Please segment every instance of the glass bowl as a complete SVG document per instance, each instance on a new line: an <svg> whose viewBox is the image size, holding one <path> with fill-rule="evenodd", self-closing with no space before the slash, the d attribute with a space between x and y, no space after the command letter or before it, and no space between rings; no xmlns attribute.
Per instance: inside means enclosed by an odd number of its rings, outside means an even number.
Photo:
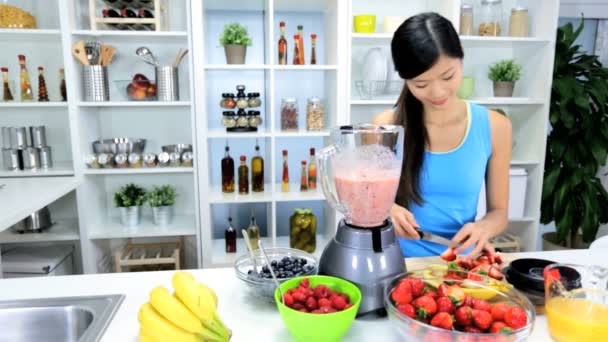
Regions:
<svg viewBox="0 0 608 342"><path fill-rule="evenodd" d="M483 277L478 281L473 281L469 279L459 280L449 280L447 285L458 284L464 289L474 290L466 292L468 296L482 299L486 298L490 305L505 302L513 306L519 306L526 312L528 319L527 325L517 330L498 334L484 333L469 333L457 330L448 330L436 327L405 315L397 310L397 306L391 298L392 293L403 278L417 278L422 280L426 287L436 290L437 286L444 283L444 279L440 277L420 277L411 272L396 277L388 284L384 296L386 309L391 323L401 338L408 341L518 341L525 341L531 333L535 320L535 309L532 303L522 294L512 287L497 286L491 278ZM458 271L459 275L466 277L466 272Z"/></svg>
<svg viewBox="0 0 608 342"><path fill-rule="evenodd" d="M272 278L263 278L249 273L255 266L249 252L239 257L235 262L234 268L237 277L245 283L249 291L252 296L268 302L274 302L274 294L276 286ZM274 248L265 248L266 253L271 263L274 261L278 262L287 257L296 257L306 260L306 265L313 265L312 269L300 275L286 278L278 278L280 284L290 279L302 276L316 275L318 272L318 261L315 256L306 252L297 249L276 247ZM254 254L258 273L266 264L264 257L260 250L256 250Z"/></svg>
<svg viewBox="0 0 608 342"><path fill-rule="evenodd" d="M129 101L157 101L157 89L156 84L150 81L122 80L115 80L114 83L119 94L126 97Z"/></svg>

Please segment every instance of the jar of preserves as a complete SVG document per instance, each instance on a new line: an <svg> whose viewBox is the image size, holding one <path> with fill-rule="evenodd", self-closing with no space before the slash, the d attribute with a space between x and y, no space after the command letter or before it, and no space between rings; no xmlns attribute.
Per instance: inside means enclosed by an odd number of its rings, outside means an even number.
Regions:
<svg viewBox="0 0 608 342"><path fill-rule="evenodd" d="M312 254L316 248L316 242L317 220L311 209L303 209L297 208L294 213L290 218L290 247L305 251Z"/></svg>
<svg viewBox="0 0 608 342"><path fill-rule="evenodd" d="M260 111L249 111L252 112L252 116L250 116L249 121L249 126L258 128L262 123L262 119L260 113Z"/></svg>
<svg viewBox="0 0 608 342"><path fill-rule="evenodd" d="M294 98L286 98L282 99L281 108L281 130L298 130L298 111L297 100Z"/></svg>
<svg viewBox="0 0 608 342"><path fill-rule="evenodd" d="M232 128L236 126L236 120L235 113L232 111L224 111L222 117L222 125L227 128Z"/></svg>
<svg viewBox="0 0 608 342"><path fill-rule="evenodd" d="M243 128L248 127L249 123L249 118L248 120L247 114L244 109L239 109L238 114L237 112L236 126L240 128Z"/></svg>
<svg viewBox="0 0 608 342"><path fill-rule="evenodd" d="M181 157L182 162L181 165L181 166L186 167L193 167L193 153L188 151L189 152L184 152Z"/></svg>
<svg viewBox="0 0 608 342"><path fill-rule="evenodd" d="M128 159L130 167L135 168L141 168L143 165L143 160L141 155L137 153L130 153Z"/></svg>
<svg viewBox="0 0 608 342"><path fill-rule="evenodd" d="M465 3L461 5L460 20L460 27L459 31L460 35L473 35L474 33L473 7L469 4Z"/></svg>
<svg viewBox="0 0 608 342"><path fill-rule="evenodd" d="M251 109L252 108L260 107L261 105L260 93L256 92L252 93L250 93L251 97L249 97L248 101L248 105Z"/></svg>
<svg viewBox="0 0 608 342"><path fill-rule="evenodd" d="M481 18L479 26L479 36L500 36L502 31L502 0L482 0L481 5L480 14Z"/></svg>
<svg viewBox="0 0 608 342"><path fill-rule="evenodd" d="M324 129L324 119L325 115L324 106L319 98L315 97L308 99L307 104L306 116L306 120L307 130L316 131Z"/></svg>
<svg viewBox="0 0 608 342"><path fill-rule="evenodd" d="M509 36L514 37L529 37L529 20L528 9L523 6L517 6L512 9L509 24Z"/></svg>

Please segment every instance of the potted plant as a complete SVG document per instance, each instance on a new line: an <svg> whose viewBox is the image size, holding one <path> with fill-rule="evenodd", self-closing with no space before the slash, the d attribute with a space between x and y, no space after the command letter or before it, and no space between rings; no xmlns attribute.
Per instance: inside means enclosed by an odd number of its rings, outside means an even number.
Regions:
<svg viewBox="0 0 608 342"><path fill-rule="evenodd" d="M488 78L493 81L493 88L494 96L499 97L512 97L515 82L521 78L521 66L515 63L514 60L502 60L492 65L489 70L488 74Z"/></svg>
<svg viewBox="0 0 608 342"><path fill-rule="evenodd" d="M146 203L153 208L153 220L156 225L162 226L166 226L171 223L173 214L173 205L175 204L176 194L175 188L169 185L163 185L165 186L155 187L146 196Z"/></svg>
<svg viewBox="0 0 608 342"><path fill-rule="evenodd" d="M224 46L227 64L245 64L246 50L247 46L251 46L252 42L248 34L247 28L238 23L230 23L225 25L224 30L220 37L220 43Z"/></svg>
<svg viewBox="0 0 608 342"><path fill-rule="evenodd" d="M120 188L119 191L114 194L114 203L117 208L119 208L121 215L121 222L124 226L131 227L139 225L141 217L141 206L143 205L146 192L143 188L132 183L130 183Z"/></svg>
<svg viewBox="0 0 608 342"><path fill-rule="evenodd" d="M581 248L592 242L596 237L600 225L608 221L608 193L597 176L600 166L605 164L608 152L608 86L608 69L603 67L596 56L585 54L575 42L583 28L583 20L575 32L571 23L558 28L550 108L550 122L552 126L547 142L541 210L541 221L544 225L555 221L556 231L543 234L543 249Z"/></svg>

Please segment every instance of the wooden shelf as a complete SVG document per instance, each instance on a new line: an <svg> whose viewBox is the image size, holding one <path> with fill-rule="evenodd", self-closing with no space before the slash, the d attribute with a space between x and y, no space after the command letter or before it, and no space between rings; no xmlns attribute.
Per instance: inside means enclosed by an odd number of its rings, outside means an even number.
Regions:
<svg viewBox="0 0 608 342"><path fill-rule="evenodd" d="M161 227L154 224L151 217L143 216L140 225L136 227L124 227L120 222L119 217L112 217L103 222L99 222L97 226L91 225L88 235L90 239L112 239L129 238L152 237L187 236L192 236L196 235L195 217L191 216L174 216L172 223L165 227Z"/></svg>
<svg viewBox="0 0 608 342"><path fill-rule="evenodd" d="M9 171L5 170L0 170L0 178L6 178L29 177L40 177L63 176L74 176L74 170L71 162L56 162L52 168L48 169L22 170Z"/></svg>
<svg viewBox="0 0 608 342"><path fill-rule="evenodd" d="M79 240L79 228L77 219L57 219L52 227L40 233L24 233L22 234L8 230L0 232L0 244L21 243L32 243L58 241L75 241Z"/></svg>
<svg viewBox="0 0 608 342"><path fill-rule="evenodd" d="M141 168L126 168L104 169L85 169L83 173L86 175L113 175L136 174L159 174L182 173L192 173L194 172L192 167L161 167L147 168L143 167Z"/></svg>

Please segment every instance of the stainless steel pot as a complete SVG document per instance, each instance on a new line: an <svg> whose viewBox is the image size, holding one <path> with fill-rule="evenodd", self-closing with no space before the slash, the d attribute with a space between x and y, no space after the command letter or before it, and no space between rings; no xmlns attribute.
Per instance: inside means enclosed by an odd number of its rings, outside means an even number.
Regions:
<svg viewBox="0 0 608 342"><path fill-rule="evenodd" d="M111 153L115 155L118 154L124 153L128 154L133 153L143 154L145 148L146 140L144 139L122 138L113 138L99 141L94 141L92 144L93 152L97 154L102 153Z"/></svg>
<svg viewBox="0 0 608 342"><path fill-rule="evenodd" d="M192 144L174 144L170 145L165 145L161 146L161 148L162 152L173 153L177 153L181 155L182 153L187 152L192 152Z"/></svg>
<svg viewBox="0 0 608 342"><path fill-rule="evenodd" d="M31 232L39 232L52 226L51 215L49 210L46 206L41 209L37 211L26 217L11 227L12 230L20 233Z"/></svg>

